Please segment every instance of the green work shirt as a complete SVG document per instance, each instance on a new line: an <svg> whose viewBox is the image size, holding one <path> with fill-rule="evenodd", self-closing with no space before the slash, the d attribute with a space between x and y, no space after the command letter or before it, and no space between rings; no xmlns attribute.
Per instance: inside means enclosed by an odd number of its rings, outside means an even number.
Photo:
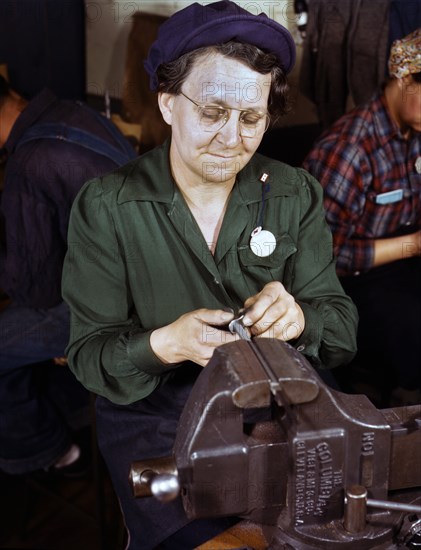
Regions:
<svg viewBox="0 0 421 550"><path fill-rule="evenodd" d="M86 183L77 196L72 209L63 278L63 295L71 310L71 333L67 353L70 367L80 381L90 390L119 404L130 403L146 397L173 368L182 368L183 364L165 365L155 356L150 346L150 334L155 329L171 323L184 313L201 308L241 308L247 298L259 292L269 281L280 281L300 305L305 315L305 330L293 344L317 366L328 368L349 362L355 353L357 316L355 306L345 294L337 278L332 253L332 238L324 217L321 186L307 172L257 154L237 176L213 255L170 172L168 141L163 145L110 174ZM258 257L250 247L250 235L259 222L263 211L263 229L275 234L276 246L267 257ZM270 187L266 194L263 209L261 176L267 174Z"/></svg>

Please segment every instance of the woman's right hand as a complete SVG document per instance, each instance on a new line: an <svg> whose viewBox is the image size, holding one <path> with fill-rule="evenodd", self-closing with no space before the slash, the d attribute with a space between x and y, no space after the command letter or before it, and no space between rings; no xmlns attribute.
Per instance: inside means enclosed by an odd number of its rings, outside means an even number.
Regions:
<svg viewBox="0 0 421 550"><path fill-rule="evenodd" d="M225 326L234 318L234 314L223 310L211 310L202 308L185 314L172 323L153 331L150 338L150 344L154 353L163 363L170 364L186 361L192 361L202 366L207 364L216 348L224 343L233 342L238 338L228 331L218 329L219 326Z"/></svg>

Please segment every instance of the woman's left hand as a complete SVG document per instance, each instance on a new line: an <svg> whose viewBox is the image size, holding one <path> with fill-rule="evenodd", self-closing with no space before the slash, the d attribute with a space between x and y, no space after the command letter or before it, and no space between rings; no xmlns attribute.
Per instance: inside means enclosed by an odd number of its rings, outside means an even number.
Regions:
<svg viewBox="0 0 421 550"><path fill-rule="evenodd" d="M280 282L275 281L267 284L264 287L259 293L247 299L244 304L245 310L243 321L244 325L249 327L252 336L259 337L276 338L284 341L288 341L299 337L303 331L305 326L305 320L303 312L301 308L295 301L294 297L286 291L284 287Z"/></svg>

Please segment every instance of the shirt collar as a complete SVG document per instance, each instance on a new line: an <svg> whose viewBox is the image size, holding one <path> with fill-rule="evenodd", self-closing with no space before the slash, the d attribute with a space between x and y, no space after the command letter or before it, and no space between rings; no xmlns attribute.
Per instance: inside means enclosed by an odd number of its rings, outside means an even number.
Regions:
<svg viewBox="0 0 421 550"><path fill-rule="evenodd" d="M397 138L405 140L398 125L392 118L388 106L384 92L381 93L377 94L372 105L374 114L374 120L375 130L378 136L381 145L383 146L387 143Z"/></svg>
<svg viewBox="0 0 421 550"><path fill-rule="evenodd" d="M130 165L122 168L125 174L123 184L120 189L117 200L119 204L134 200L167 203L171 203L175 200L176 192L176 185L170 171L169 159L170 137L163 144L135 160ZM262 186L266 184L262 179L266 173L268 187L266 198L277 196L291 196L296 194L296 187L288 183L291 179L292 168L288 166L256 153L249 162L237 176L231 199L244 204L249 204L261 201L262 197ZM272 175L276 172L277 184L272 186Z"/></svg>
<svg viewBox="0 0 421 550"><path fill-rule="evenodd" d="M48 89L44 89L35 97L31 100L16 120L4 147L6 150L8 155L12 154L15 148L25 131L37 121L47 109L49 109L57 100L56 96Z"/></svg>

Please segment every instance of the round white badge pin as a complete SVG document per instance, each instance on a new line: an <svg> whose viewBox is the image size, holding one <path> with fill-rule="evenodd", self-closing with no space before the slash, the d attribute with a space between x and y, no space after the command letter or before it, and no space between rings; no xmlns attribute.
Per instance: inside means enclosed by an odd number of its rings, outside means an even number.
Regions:
<svg viewBox="0 0 421 550"><path fill-rule="evenodd" d="M251 234L250 245L251 250L256 256L261 257L266 257L272 254L276 247L276 239L273 233L269 232L271 231L264 230L259 226L254 229Z"/></svg>

